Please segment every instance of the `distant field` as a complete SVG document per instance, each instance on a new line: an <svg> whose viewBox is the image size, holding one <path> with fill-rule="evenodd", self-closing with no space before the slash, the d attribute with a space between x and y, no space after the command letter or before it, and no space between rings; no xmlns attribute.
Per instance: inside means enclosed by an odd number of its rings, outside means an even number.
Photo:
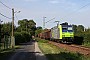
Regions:
<svg viewBox="0 0 90 60"><path fill-rule="evenodd" d="M45 40L37 38L36 40L38 41L39 46L42 51L46 56L48 59L49 60L90 60L90 57L87 57L82 55L78 53L70 52L64 49L61 49L53 45L48 43L48 40Z"/></svg>

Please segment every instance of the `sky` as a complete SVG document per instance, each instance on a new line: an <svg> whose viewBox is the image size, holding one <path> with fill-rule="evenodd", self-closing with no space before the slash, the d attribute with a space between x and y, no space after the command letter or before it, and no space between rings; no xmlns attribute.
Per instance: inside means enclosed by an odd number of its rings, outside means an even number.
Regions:
<svg viewBox="0 0 90 60"><path fill-rule="evenodd" d="M26 19L30 20L32 19L36 22L36 26L42 26L43 28L43 17L47 17L45 19L46 23L48 20L49 22L45 24L45 28L51 28L57 25L58 24L54 22L56 21L60 21L60 23L67 22L70 24L81 25L85 26L86 28L90 27L90 21L89 23L90 17L90 0L0 0L2 3L3 3L2 5L0 2L0 13L4 14L6 16L11 18L12 16L12 9L10 9L4 6L3 4L7 5L8 7L13 8L14 8L15 12L16 12L15 15L16 15L15 18L15 22L14 20L16 27L18 24L18 20ZM3 20L3 24L5 22L9 22L13 21L10 19L8 19L0 15L0 19ZM18 13L15 11L20 11L22 12ZM54 18L56 19L53 19ZM50 20L52 21L49 21Z"/></svg>

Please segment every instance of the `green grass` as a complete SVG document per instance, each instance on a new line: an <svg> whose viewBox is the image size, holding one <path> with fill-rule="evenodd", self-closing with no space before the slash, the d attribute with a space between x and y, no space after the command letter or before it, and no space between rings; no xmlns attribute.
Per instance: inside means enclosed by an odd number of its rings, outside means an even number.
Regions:
<svg viewBox="0 0 90 60"><path fill-rule="evenodd" d="M38 44L43 53L45 54L48 59L49 60L90 60L90 58L88 57L86 57L78 53L70 52L65 49L61 49L51 44L49 44L47 40L39 39L38 38L36 39L38 42Z"/></svg>
<svg viewBox="0 0 90 60"><path fill-rule="evenodd" d="M90 42L86 43L84 43L83 46L90 47Z"/></svg>

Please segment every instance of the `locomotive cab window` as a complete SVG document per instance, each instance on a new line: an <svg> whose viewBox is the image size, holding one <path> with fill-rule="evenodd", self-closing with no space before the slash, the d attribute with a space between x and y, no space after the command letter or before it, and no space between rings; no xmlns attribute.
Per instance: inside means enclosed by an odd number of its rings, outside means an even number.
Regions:
<svg viewBox="0 0 90 60"><path fill-rule="evenodd" d="M68 30L72 30L72 27L68 27Z"/></svg>
<svg viewBox="0 0 90 60"><path fill-rule="evenodd" d="M72 27L68 27L68 32L73 32L73 31Z"/></svg>
<svg viewBox="0 0 90 60"><path fill-rule="evenodd" d="M62 27L62 32L67 32L67 27Z"/></svg>

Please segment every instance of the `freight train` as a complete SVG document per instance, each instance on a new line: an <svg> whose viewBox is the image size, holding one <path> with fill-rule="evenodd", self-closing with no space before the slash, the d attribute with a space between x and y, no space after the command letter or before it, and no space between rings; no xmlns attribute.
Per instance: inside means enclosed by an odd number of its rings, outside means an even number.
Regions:
<svg viewBox="0 0 90 60"><path fill-rule="evenodd" d="M39 34L38 35L39 38L41 38L55 41L65 43L72 43L74 39L74 35L73 26L68 24L66 21L65 23L59 24L56 26L50 29L47 29Z"/></svg>

